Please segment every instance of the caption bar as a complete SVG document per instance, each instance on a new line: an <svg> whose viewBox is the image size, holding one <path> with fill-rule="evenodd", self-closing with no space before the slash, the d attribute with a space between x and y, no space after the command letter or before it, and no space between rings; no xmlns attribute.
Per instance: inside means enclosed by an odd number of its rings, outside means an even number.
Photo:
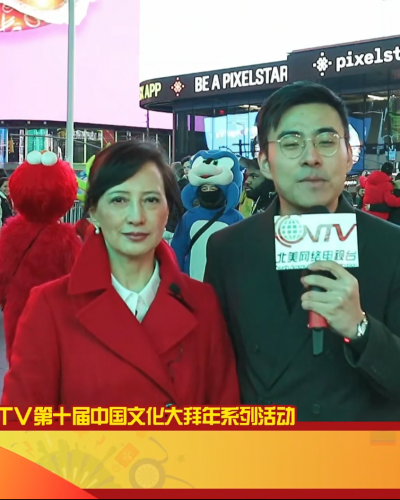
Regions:
<svg viewBox="0 0 400 500"><path fill-rule="evenodd" d="M77 427L110 426L117 427L179 427L191 426L214 427L288 427L295 426L297 412L295 407L278 406L256 407L190 407L181 409L173 406L168 408L132 408L122 407L102 408L76 407L67 412L63 406L56 410L51 407L31 407L25 413L14 407L0 407L0 426L6 427L16 423L24 427L31 423L36 427L50 427L54 425L63 427L67 424Z"/></svg>

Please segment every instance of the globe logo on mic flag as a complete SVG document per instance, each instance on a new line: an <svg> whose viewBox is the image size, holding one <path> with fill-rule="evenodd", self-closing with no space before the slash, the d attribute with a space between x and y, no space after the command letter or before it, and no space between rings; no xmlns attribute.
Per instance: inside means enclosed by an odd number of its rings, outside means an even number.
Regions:
<svg viewBox="0 0 400 500"><path fill-rule="evenodd" d="M290 247L295 244L300 242L304 238L305 234L305 229L301 220L301 216L293 216L289 217L280 217L276 223L276 237L279 242L284 246Z"/></svg>
<svg viewBox="0 0 400 500"><path fill-rule="evenodd" d="M355 214L306 214L308 215L279 216L275 217L275 245L276 267L277 271L299 269L307 269L313 262L327 260L336 262L346 268L359 267L358 237L357 230L357 220Z"/></svg>

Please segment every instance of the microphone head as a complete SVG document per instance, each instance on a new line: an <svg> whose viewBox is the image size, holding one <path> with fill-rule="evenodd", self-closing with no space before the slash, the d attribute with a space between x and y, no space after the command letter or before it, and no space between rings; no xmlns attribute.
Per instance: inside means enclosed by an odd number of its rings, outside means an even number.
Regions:
<svg viewBox="0 0 400 500"><path fill-rule="evenodd" d="M319 206L315 206L308 209L307 214L325 214L330 213L329 209L325 206L321 206L323 205Z"/></svg>

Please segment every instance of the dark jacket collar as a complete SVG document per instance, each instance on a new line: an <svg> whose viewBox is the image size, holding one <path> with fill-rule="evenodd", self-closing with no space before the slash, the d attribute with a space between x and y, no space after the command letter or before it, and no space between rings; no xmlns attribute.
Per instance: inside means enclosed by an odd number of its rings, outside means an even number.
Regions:
<svg viewBox="0 0 400 500"><path fill-rule="evenodd" d="M349 203L343 195L339 196L339 201L337 209L334 213L355 213L356 211L354 207L349 204ZM280 203L279 196L277 196L271 204L268 210L268 213L272 216L279 215L280 207Z"/></svg>

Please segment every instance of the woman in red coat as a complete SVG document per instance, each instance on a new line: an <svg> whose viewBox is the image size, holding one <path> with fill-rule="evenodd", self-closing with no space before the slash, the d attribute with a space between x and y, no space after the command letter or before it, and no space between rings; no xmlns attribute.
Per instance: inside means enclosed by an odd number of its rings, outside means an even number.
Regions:
<svg viewBox="0 0 400 500"><path fill-rule="evenodd" d="M91 170L86 208L94 221L96 232L86 242L69 276L35 289L19 322L9 371L5 378L2 405L24 407L32 406L121 406L134 407L157 406L238 405L240 401L234 355L217 299L211 286L193 280L181 273L169 246L162 239L169 212L179 203L180 195L172 172L155 145L139 142L116 143L98 155Z"/></svg>

